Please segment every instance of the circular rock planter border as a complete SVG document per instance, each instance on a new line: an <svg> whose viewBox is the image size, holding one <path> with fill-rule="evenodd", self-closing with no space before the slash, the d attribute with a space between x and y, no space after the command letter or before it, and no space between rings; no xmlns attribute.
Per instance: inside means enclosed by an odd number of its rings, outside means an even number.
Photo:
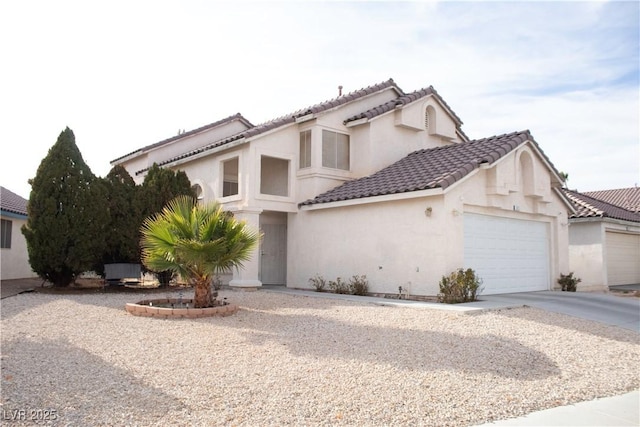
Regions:
<svg viewBox="0 0 640 427"><path fill-rule="evenodd" d="M206 308L180 307L176 308L166 307L159 307L156 305L169 304L192 304L192 300L188 299L153 299L140 301L136 303L127 303L125 307L126 311L131 314L136 316L160 318L166 319L183 318L198 318L220 316L228 316L237 312L239 308L237 305L229 304Z"/></svg>

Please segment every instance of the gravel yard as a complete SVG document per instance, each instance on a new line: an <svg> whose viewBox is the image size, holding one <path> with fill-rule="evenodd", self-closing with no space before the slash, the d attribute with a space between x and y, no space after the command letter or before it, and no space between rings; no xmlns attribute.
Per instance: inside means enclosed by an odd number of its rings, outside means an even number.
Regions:
<svg viewBox="0 0 640 427"><path fill-rule="evenodd" d="M392 307L274 293L222 291L222 295L242 308L232 317L174 320L137 317L125 313L124 303L165 295L98 294L88 295L24 294L1 300L1 356L3 425L33 425L29 418L43 418L47 410L54 410L56 420L40 424L83 426L94 425L248 425L409 425L464 426L524 415L528 412L627 392L640 387L640 335L630 331L529 308L494 311L475 315L407 307ZM9 420L17 411L24 410L28 421L16 422Z"/></svg>

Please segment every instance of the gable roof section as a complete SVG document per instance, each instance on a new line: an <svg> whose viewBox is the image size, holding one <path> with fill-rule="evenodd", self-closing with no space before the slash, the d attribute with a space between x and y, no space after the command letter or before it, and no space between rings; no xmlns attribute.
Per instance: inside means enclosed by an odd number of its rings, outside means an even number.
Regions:
<svg viewBox="0 0 640 427"><path fill-rule="evenodd" d="M389 80L364 88L315 105L298 110L292 113L255 126L247 130L214 142L210 144L164 161L157 164L160 166L166 165L183 159L191 157L238 140L249 138L269 131L295 122L299 118L307 115L320 113L340 106L372 94L391 88L401 94L405 94L395 83L392 78ZM136 171L136 175L147 171L149 167Z"/></svg>
<svg viewBox="0 0 640 427"><path fill-rule="evenodd" d="M563 193L569 198L574 206L576 213L569 216L570 219L587 218L609 218L636 222L640 222L640 214L635 213L623 208L572 190L562 189Z"/></svg>
<svg viewBox="0 0 640 427"><path fill-rule="evenodd" d="M312 199L302 202L300 206L341 201L431 189L438 188L445 189L461 179L484 164L491 164L503 157L514 149L527 141L531 141L553 169L551 164L538 147L529 131L518 132L434 148L415 151L397 162L369 176L349 181Z"/></svg>
<svg viewBox="0 0 640 427"><path fill-rule="evenodd" d="M239 121L249 128L255 127L252 123L251 123L239 113L217 121L192 130L186 132L163 140L146 146L111 161L113 163L132 155L140 153L140 154L165 145L174 141L217 127L221 125L230 123L234 121Z"/></svg>
<svg viewBox="0 0 640 427"><path fill-rule="evenodd" d="M10 213L27 216L27 200L18 195L3 187L0 187L0 210Z"/></svg>
<svg viewBox="0 0 640 427"><path fill-rule="evenodd" d="M582 194L623 208L636 213L640 212L640 188L636 187L617 189L583 192Z"/></svg>
<svg viewBox="0 0 640 427"><path fill-rule="evenodd" d="M444 108L448 111L458 124L462 124L461 120L453 111L446 102L442 99L433 86L430 86L408 94L406 94L371 109L348 118L344 122L344 124L364 118L371 119L387 112L406 105L429 95L433 95Z"/></svg>
<svg viewBox="0 0 640 427"><path fill-rule="evenodd" d="M348 118L343 122L346 126L349 123L363 119L369 120L388 112L405 106L417 100L430 95L434 97L440 104L450 115L456 123L456 129L466 142L468 138L461 129L462 121L431 85L429 87L418 90L408 94L404 94L396 99L387 102L371 109Z"/></svg>

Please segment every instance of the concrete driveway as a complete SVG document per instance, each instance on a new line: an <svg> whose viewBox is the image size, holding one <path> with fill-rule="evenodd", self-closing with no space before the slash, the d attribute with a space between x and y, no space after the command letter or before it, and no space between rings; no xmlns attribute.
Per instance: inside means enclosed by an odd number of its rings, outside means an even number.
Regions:
<svg viewBox="0 0 640 427"><path fill-rule="evenodd" d="M0 298L2 299L13 296L17 295L23 292L27 292L34 289L34 288L42 286L43 282L41 278L27 278L23 279L4 280L0 281Z"/></svg>
<svg viewBox="0 0 640 427"><path fill-rule="evenodd" d="M631 295L627 296L605 293L568 292L552 291L541 291L524 293L479 296L482 301L463 305L488 304L502 306L519 306L524 305L594 321L629 329L640 333L640 298Z"/></svg>

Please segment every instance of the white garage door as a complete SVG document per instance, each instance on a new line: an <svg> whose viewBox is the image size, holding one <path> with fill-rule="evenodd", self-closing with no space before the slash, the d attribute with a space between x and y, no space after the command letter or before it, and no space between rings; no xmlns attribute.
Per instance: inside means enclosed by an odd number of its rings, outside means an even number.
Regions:
<svg viewBox="0 0 640 427"><path fill-rule="evenodd" d="M549 244L547 224L540 222L520 220L468 213L464 217L464 268L473 268L483 280L483 294L492 294L546 290L550 290L549 255Z"/></svg>
<svg viewBox="0 0 640 427"><path fill-rule="evenodd" d="M606 251L607 273L608 285L613 285L636 284L640 283L640 235L612 232L606 231Z"/></svg>

